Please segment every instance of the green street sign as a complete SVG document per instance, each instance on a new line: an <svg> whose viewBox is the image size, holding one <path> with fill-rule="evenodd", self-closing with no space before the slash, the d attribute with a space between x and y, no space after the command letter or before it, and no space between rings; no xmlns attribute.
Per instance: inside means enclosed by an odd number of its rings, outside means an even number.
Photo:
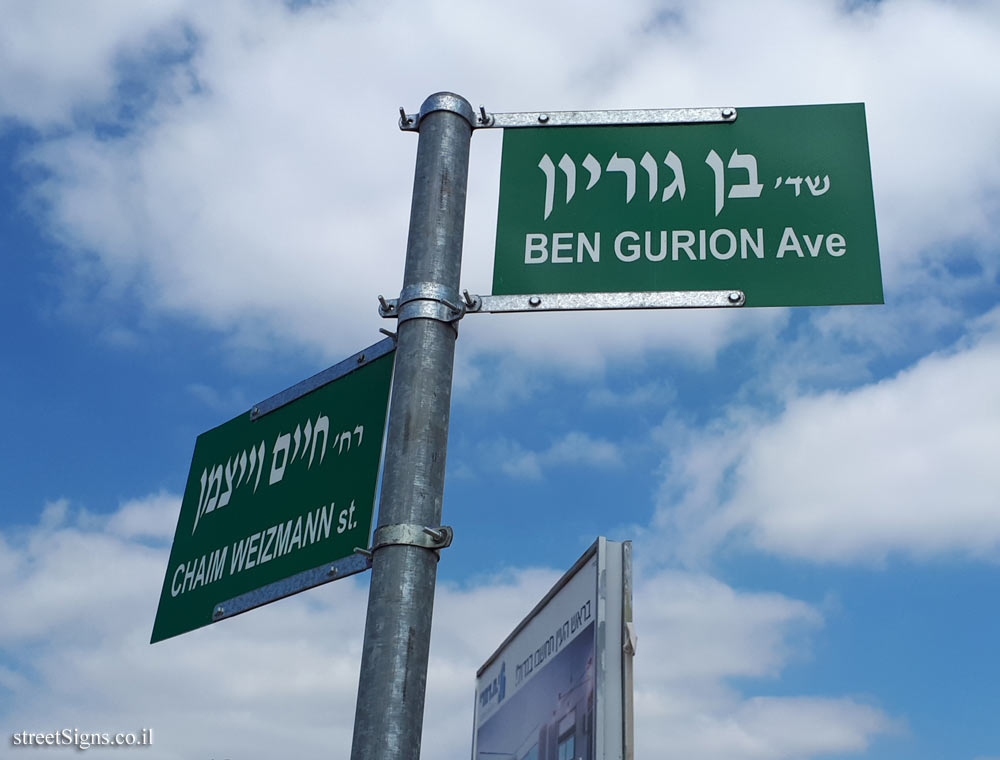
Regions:
<svg viewBox="0 0 1000 760"><path fill-rule="evenodd" d="M632 292L743 289L748 307L883 303L864 104L858 104L741 108L732 122L644 126L587 126L508 129L504 131L493 289L497 295L587 292Z"/></svg>
<svg viewBox="0 0 1000 760"><path fill-rule="evenodd" d="M152 633L151 643L180 634L299 591L367 568L366 560L353 549L368 547L395 350L390 338L263 402L242 415L198 436Z"/></svg>

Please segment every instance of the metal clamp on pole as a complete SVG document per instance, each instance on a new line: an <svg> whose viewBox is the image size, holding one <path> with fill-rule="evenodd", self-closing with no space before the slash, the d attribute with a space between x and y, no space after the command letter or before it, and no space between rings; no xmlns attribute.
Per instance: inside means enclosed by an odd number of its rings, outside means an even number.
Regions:
<svg viewBox="0 0 1000 760"><path fill-rule="evenodd" d="M449 526L430 527L417 524L393 524L379 527L374 532L371 549L372 554L384 546L403 545L414 546L431 550L436 552L451 545L453 538L453 529Z"/></svg>
<svg viewBox="0 0 1000 760"><path fill-rule="evenodd" d="M388 300L379 295L379 314L384 318L397 318L399 325L411 319L424 318L446 323L458 322L465 314L467 310L466 302L445 287L432 283L419 283L406 287L402 290L398 299Z"/></svg>
<svg viewBox="0 0 1000 760"><path fill-rule="evenodd" d="M466 119L473 128L487 126L492 126L492 119L486 112L484 107L480 106L480 112L478 116L469 103L463 98L452 93L442 92L428 97L424 102L419 113L407 113L404 106L399 108L400 118L398 123L400 130L419 132L421 121L428 115L437 111L448 111L458 114Z"/></svg>

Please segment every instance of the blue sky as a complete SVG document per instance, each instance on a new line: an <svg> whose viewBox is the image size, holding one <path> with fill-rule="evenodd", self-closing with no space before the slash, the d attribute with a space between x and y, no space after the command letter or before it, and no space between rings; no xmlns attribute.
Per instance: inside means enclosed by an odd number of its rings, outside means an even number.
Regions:
<svg viewBox="0 0 1000 760"><path fill-rule="evenodd" d="M457 537L440 562L424 738L426 757L468 757L475 670L553 582L599 534L635 541L637 756L771 760L830 758L995 760L1000 754L996 605L1000 551L1000 245L999 10L987 1L886 0L880 3L627 0L620 3L303 3L163 1L155 4L0 2L0 291L4 493L0 500L0 725L7 736L20 731L155 731L154 757L348 756L368 578L348 579L154 646L147 644L195 437L287 386L378 340L377 295L395 296L400 288L416 137L397 130L398 107L415 112L426 95L447 88L495 111L865 102L886 302L884 306L615 314L477 315L461 323L444 512ZM462 286L490 292L501 134L483 130L474 134Z"/></svg>

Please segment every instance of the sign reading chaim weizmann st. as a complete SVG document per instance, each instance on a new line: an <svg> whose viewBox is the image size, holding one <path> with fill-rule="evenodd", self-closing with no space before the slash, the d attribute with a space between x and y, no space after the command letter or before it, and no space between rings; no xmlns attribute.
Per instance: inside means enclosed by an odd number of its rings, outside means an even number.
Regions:
<svg viewBox="0 0 1000 760"><path fill-rule="evenodd" d="M154 643L287 595L365 568L363 563L345 562L340 573L332 563L359 558L353 548L368 546L394 357L393 341L387 339L197 438L151 639Z"/></svg>
<svg viewBox="0 0 1000 760"><path fill-rule="evenodd" d="M705 290L736 289L745 291L747 306L774 306L879 303L883 301L864 104L740 108L734 122L649 126L594 126L509 129L504 131L493 294Z"/></svg>

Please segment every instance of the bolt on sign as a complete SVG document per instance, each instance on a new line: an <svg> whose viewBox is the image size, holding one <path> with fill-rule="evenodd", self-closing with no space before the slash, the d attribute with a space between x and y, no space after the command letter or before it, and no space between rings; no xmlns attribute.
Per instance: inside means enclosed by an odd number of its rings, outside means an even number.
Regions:
<svg viewBox="0 0 1000 760"><path fill-rule="evenodd" d="M151 639L151 644L316 585L368 568L364 558L353 549L368 547L394 358L394 344L389 338L282 393L197 438Z"/></svg>
<svg viewBox="0 0 1000 760"><path fill-rule="evenodd" d="M782 306L883 303L864 104L742 108L733 122L642 126L542 127L504 130L493 294L668 291L737 289L745 291L747 306Z"/></svg>

